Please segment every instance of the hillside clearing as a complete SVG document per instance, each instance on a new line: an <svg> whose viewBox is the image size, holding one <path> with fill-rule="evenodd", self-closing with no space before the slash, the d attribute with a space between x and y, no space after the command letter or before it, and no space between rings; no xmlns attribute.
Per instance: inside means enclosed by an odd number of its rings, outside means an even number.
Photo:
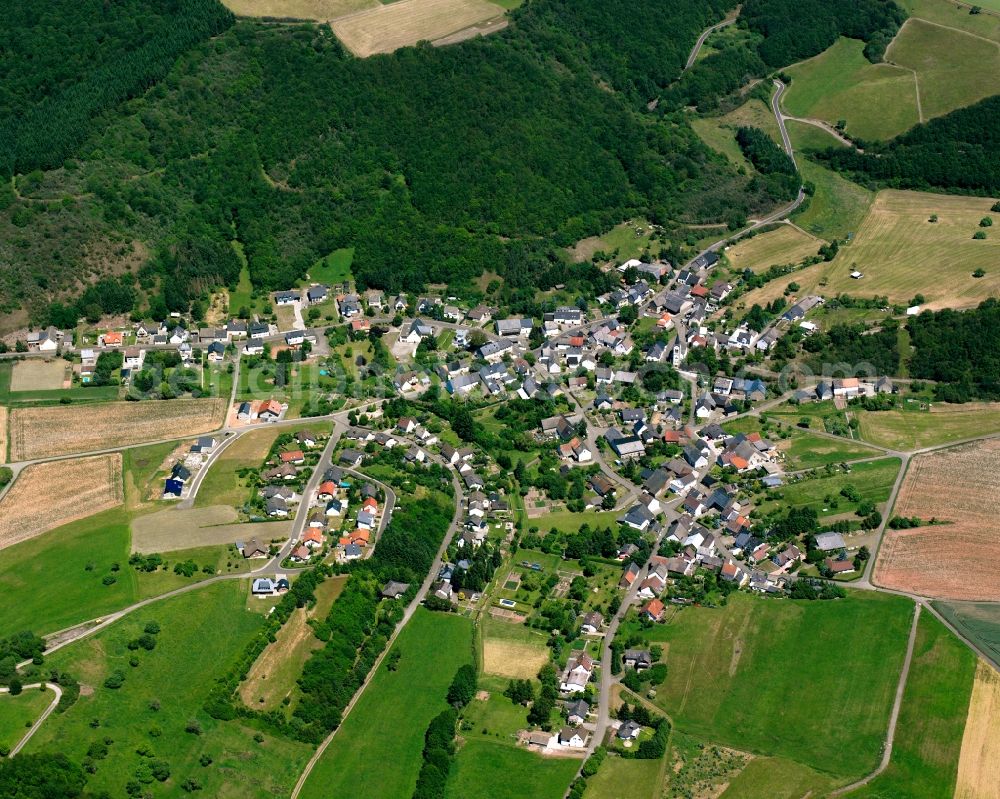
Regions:
<svg viewBox="0 0 1000 799"><path fill-rule="evenodd" d="M334 21L331 26L337 36L353 54L365 57L378 53L388 53L405 46L425 40L434 40L503 15L504 9L485 0L399 0L387 5L380 5Z"/></svg>
<svg viewBox="0 0 1000 799"><path fill-rule="evenodd" d="M17 408L10 411L11 460L17 461L122 447L141 443L195 435L216 429L222 423L225 401L220 398L207 399L181 399L161 401L97 403L80 408L65 405L33 408Z"/></svg>
<svg viewBox="0 0 1000 799"><path fill-rule="evenodd" d="M872 64L863 55L864 42L842 37L823 53L786 69L793 81L782 100L784 111L793 116L821 119L832 125L845 120L845 132L854 139L888 139L907 130L919 121L914 78L910 71L890 64Z"/></svg>
<svg viewBox="0 0 1000 799"><path fill-rule="evenodd" d="M924 121L974 103L996 93L996 77L1000 72L1000 45L954 29L911 17L905 23L886 51L886 60L912 70L915 74Z"/></svg>
<svg viewBox="0 0 1000 799"><path fill-rule="evenodd" d="M963 738L959 763L955 799L997 799L1000 795L1000 674L981 661L976 676Z"/></svg>
<svg viewBox="0 0 1000 799"><path fill-rule="evenodd" d="M887 530L876 564L875 576L880 585L942 599L988 601L1000 601L1000 583L995 578L995 564L1000 555L1000 540L996 533L995 517L992 508L1000 494L1000 481L994 467L1000 448L1000 440L987 440L915 457L911 463L893 510L893 515L919 518L926 522L933 518L946 524L925 526L906 530Z"/></svg>
<svg viewBox="0 0 1000 799"><path fill-rule="evenodd" d="M0 501L0 549L25 541L57 527L120 505L124 501L122 478L122 457L119 452L108 455L38 464L27 467Z"/></svg>
<svg viewBox="0 0 1000 799"><path fill-rule="evenodd" d="M223 4L238 16L304 20L328 21L367 8L377 5L376 0L222 0Z"/></svg>

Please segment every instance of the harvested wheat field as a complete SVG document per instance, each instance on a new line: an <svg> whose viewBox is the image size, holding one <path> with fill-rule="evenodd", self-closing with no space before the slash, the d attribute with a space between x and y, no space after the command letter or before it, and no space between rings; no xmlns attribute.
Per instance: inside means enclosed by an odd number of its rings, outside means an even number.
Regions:
<svg viewBox="0 0 1000 799"><path fill-rule="evenodd" d="M87 517L123 503L122 458L120 452L112 454L32 465L22 472L0 502L0 549L13 545L75 520Z"/></svg>
<svg viewBox="0 0 1000 799"><path fill-rule="evenodd" d="M981 660L976 675L962 744L955 795L955 799L1000 799L1000 674Z"/></svg>
<svg viewBox="0 0 1000 799"><path fill-rule="evenodd" d="M287 538L291 531L292 521L284 521L260 523L238 523L238 513L233 507L224 504L188 509L170 508L162 511L138 517L132 523L132 551L142 553L160 553L214 545L231 544L240 539L255 537L263 541Z"/></svg>
<svg viewBox="0 0 1000 799"><path fill-rule="evenodd" d="M754 272L762 272L775 265L799 264L805 257L817 255L819 249L825 242L789 224L782 224L775 229L746 240L727 249L726 254L734 268L741 271L748 269Z"/></svg>
<svg viewBox="0 0 1000 799"><path fill-rule="evenodd" d="M14 392L49 390L61 389L65 387L67 368L67 362L61 359L55 360L25 359L14 364L11 375L10 390Z"/></svg>
<svg viewBox="0 0 1000 799"><path fill-rule="evenodd" d="M987 601L1000 601L1000 580L996 579L995 565L1000 556L1000 530L996 525L993 510L1000 495L1000 478L994 466L1000 453L1000 440L988 440L916 457L911 463L893 511L894 516L918 517L926 522L933 519L947 523L904 530L887 530L876 564L875 577L878 585L942 599Z"/></svg>
<svg viewBox="0 0 1000 799"><path fill-rule="evenodd" d="M13 409L10 413L11 460L18 461L114 448L205 433L218 428L222 423L225 404L223 398L207 399L183 399L160 401L95 403L85 407L59 406Z"/></svg>
<svg viewBox="0 0 1000 799"><path fill-rule="evenodd" d="M435 40L469 27L503 15L504 9L485 0L400 0L392 3L365 10L332 22L331 27L338 38L355 54L364 57L379 53L387 53L423 40Z"/></svg>
<svg viewBox="0 0 1000 799"><path fill-rule="evenodd" d="M377 0L222 0L223 4L238 16L304 20L328 21L367 8L377 5Z"/></svg>

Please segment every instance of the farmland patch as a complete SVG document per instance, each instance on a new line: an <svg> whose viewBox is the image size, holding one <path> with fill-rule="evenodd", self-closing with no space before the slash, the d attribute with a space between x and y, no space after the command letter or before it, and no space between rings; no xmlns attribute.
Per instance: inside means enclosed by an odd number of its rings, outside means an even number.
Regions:
<svg viewBox="0 0 1000 799"><path fill-rule="evenodd" d="M391 4L374 7L335 21L331 26L340 40L355 54L364 57L379 53L387 53L423 40L434 40L501 16L504 12L502 8L484 0L400 0Z"/></svg>
<svg viewBox="0 0 1000 799"><path fill-rule="evenodd" d="M357 11L377 5L377 0L223 0L223 4L238 16L304 20L328 21Z"/></svg>
<svg viewBox="0 0 1000 799"><path fill-rule="evenodd" d="M61 525L115 507L123 502L122 457L119 452L108 455L38 464L27 467L0 501L0 549L25 541Z"/></svg>
<svg viewBox="0 0 1000 799"><path fill-rule="evenodd" d="M162 401L99 403L80 408L65 405L33 408L17 408L10 412L11 459L17 461L127 446L145 442L183 437L211 431L222 424L225 401L219 398L207 399L182 399Z"/></svg>
<svg viewBox="0 0 1000 799"><path fill-rule="evenodd" d="M798 264L806 257L816 255L819 248L825 243L800 229L788 224L783 224L772 230L741 242L726 251L727 257L734 268L741 271L748 269L754 272L766 271L772 265Z"/></svg>
<svg viewBox="0 0 1000 799"><path fill-rule="evenodd" d="M1000 494L1000 481L994 467L1000 448L1000 440L988 440L915 457L911 463L892 514L947 523L904 530L887 530L876 564L875 574L879 585L942 599L1000 601L1000 583L996 579L994 564L1000 556L1000 544L992 508Z"/></svg>
<svg viewBox="0 0 1000 799"><path fill-rule="evenodd" d="M955 795L955 799L996 799L1000 794L1000 722L1000 674L980 661L974 685L962 744Z"/></svg>

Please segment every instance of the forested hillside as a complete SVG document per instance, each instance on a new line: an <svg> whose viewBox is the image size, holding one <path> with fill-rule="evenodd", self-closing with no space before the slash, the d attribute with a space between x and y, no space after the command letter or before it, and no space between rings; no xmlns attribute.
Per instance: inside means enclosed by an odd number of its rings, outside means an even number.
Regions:
<svg viewBox="0 0 1000 799"><path fill-rule="evenodd" d="M971 106L919 125L889 142L866 145L864 153L845 148L833 149L816 154L817 158L835 168L846 172L856 180L883 186L922 189L932 188L991 195L1000 195L1000 96L994 96Z"/></svg>
<svg viewBox="0 0 1000 799"><path fill-rule="evenodd" d="M87 135L91 118L125 99L140 94L165 75L181 52L232 25L232 15L215 0L19 0L4 5L0 34L0 174L58 165Z"/></svg>
<svg viewBox="0 0 1000 799"><path fill-rule="evenodd" d="M105 119L108 127L77 149L78 165L17 183L24 198L69 196L61 203L13 199L0 223L1 260L13 266L5 277L14 300L46 300L37 287L60 288L96 239L121 241L124 249L149 251L136 296L150 295L153 310L183 310L215 282L233 282L239 267L228 242L242 241L255 287L284 288L328 252L341 246L355 247L355 273L363 283L395 290L441 280L460 287L488 268L501 274L512 289L564 282L568 274L555 249L640 212L662 223L710 221L753 213L773 205L766 191L703 146L681 114L662 118L643 114L645 89L675 79L699 30L721 17L720 8L702 0L619 2L540 0L519 11L503 34L446 48L417 47L365 60L347 57L326 26L275 27L245 22L186 56L164 82Z"/></svg>

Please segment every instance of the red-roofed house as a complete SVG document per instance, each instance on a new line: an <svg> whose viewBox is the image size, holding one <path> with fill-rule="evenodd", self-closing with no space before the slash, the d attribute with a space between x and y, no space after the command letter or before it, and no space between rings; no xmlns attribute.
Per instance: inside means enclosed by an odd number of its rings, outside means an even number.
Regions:
<svg viewBox="0 0 1000 799"><path fill-rule="evenodd" d="M304 453L300 450L294 450L292 451L284 452L280 453L280 460L284 463L300 464L304 463Z"/></svg>
<svg viewBox="0 0 1000 799"><path fill-rule="evenodd" d="M643 606L640 611L640 615L644 616L652 621L657 622L661 621L665 611L665 607L662 601L658 599L652 599Z"/></svg>

